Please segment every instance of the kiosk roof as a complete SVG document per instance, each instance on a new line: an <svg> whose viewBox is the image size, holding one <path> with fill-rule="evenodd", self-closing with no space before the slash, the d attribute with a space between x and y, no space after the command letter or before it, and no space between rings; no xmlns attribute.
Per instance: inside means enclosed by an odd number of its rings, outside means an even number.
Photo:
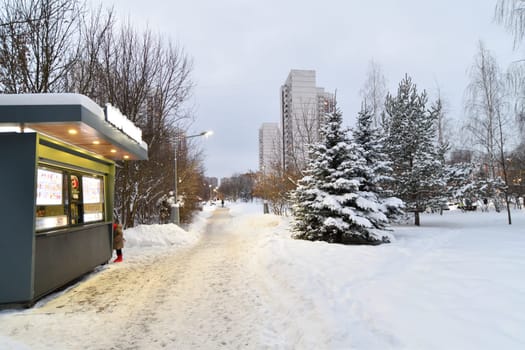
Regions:
<svg viewBox="0 0 525 350"><path fill-rule="evenodd" d="M84 149L112 160L144 160L148 158L147 145L141 140L136 140L108 121L103 109L92 100L83 95L66 93L62 94L0 94L0 126L7 127L19 127L28 128Z"/></svg>

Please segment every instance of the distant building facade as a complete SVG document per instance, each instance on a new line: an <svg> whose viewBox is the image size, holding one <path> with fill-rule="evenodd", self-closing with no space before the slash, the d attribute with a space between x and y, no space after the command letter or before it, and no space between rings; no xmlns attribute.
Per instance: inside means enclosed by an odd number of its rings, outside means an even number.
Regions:
<svg viewBox="0 0 525 350"><path fill-rule="evenodd" d="M281 87L280 92L282 151L282 163L286 169L305 169L308 158L308 145L319 141L321 116L327 113L333 112L335 107L335 99L334 94L325 92L324 89L316 86L316 72L313 70L291 70L285 82Z"/></svg>
<svg viewBox="0 0 525 350"><path fill-rule="evenodd" d="M266 172L273 167L276 163L280 161L281 153L281 144L280 131L278 123L263 123L259 130L259 171Z"/></svg>

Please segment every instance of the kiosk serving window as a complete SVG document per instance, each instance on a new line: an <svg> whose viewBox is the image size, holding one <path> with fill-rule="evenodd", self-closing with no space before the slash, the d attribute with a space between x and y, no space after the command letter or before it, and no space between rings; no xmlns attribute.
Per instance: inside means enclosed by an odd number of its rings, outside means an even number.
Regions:
<svg viewBox="0 0 525 350"><path fill-rule="evenodd" d="M37 172L36 220L35 225L36 231L42 231L69 226L72 226L104 220L104 180L103 176L99 176L77 172L39 166Z"/></svg>

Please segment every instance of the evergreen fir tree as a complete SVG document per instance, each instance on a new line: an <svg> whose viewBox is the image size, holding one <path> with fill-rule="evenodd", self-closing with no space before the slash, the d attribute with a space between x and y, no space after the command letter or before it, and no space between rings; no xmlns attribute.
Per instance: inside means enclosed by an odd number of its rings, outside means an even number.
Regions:
<svg viewBox="0 0 525 350"><path fill-rule="evenodd" d="M446 183L446 188L445 193L448 198L461 198L467 196L479 196L475 194L476 188L476 182L473 175L474 171L473 163L456 163L454 164L447 164L444 169L444 176Z"/></svg>
<svg viewBox="0 0 525 350"><path fill-rule="evenodd" d="M435 147L436 154L436 158L441 164L441 182L443 186L442 190L437 189L436 196L432 196L428 201L428 206L434 211L438 211L442 214L444 208L448 208L448 200L451 196L450 193L454 191L453 187L456 179L449 181L449 175L453 175L456 170L452 170L452 166L446 164L445 156L449 149L449 143L443 138L443 119L444 121L443 106L440 98L432 104L428 113L430 113L430 119L433 120L436 133Z"/></svg>
<svg viewBox="0 0 525 350"><path fill-rule="evenodd" d="M358 114L357 125L353 132L353 139L361 148L363 153L363 157L370 168L370 173L367 177L370 183L370 190L376 191L378 190L377 185L386 181L392 180L391 174L392 170L388 156L384 153L383 148L382 140L379 129L372 127L373 120L373 116L370 110L364 104L361 110Z"/></svg>
<svg viewBox="0 0 525 350"><path fill-rule="evenodd" d="M409 210L415 212L415 224L419 226L419 212L424 211L430 202L441 195L440 191L444 188L444 182L442 177L443 165L440 153L436 144L436 133L435 122L436 114L426 110L427 97L425 92L418 94L416 86L407 75L399 85L397 96L387 95L385 107L389 122L387 135L385 141L385 147L392 163L394 178L392 189L394 194L406 202Z"/></svg>
<svg viewBox="0 0 525 350"><path fill-rule="evenodd" d="M364 177L364 188L368 191L376 193L381 206L381 211L387 215L387 217L393 220L399 218L403 213L402 209L404 206L403 201L396 197L392 197L392 192L383 187L393 180L391 163L384 149L384 136L380 128L373 127L373 114L364 103L358 115L357 124L353 134L353 140L360 148L362 152L362 157L365 159L368 170Z"/></svg>
<svg viewBox="0 0 525 350"><path fill-rule="evenodd" d="M311 240L321 240L334 243L355 244L377 244L389 242L389 234L383 231L388 218L381 212L377 196L374 192L369 190L374 186L367 180L371 172L363 155L363 150L355 143L348 140L347 132L341 129L342 117L339 111L326 115L321 131L321 142L311 146L311 160L308 165L305 177L299 181L299 186L293 194L293 205L295 220L293 226L295 238Z"/></svg>

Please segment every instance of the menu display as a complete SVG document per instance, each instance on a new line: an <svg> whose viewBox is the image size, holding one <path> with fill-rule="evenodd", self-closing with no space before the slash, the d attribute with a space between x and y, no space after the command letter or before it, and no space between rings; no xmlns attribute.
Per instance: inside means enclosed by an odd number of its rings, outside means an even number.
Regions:
<svg viewBox="0 0 525 350"><path fill-rule="evenodd" d="M83 175L82 180L83 200L84 204L99 203L103 202L102 198L102 179L84 176Z"/></svg>
<svg viewBox="0 0 525 350"><path fill-rule="evenodd" d="M85 174L71 170L62 170L50 168L44 166L37 168L37 190L35 210L35 228L37 232L40 232L57 228L80 225L82 224L103 221L105 216L104 207L104 177L91 174Z"/></svg>
<svg viewBox="0 0 525 350"><path fill-rule="evenodd" d="M47 170L40 168L38 168L37 173L37 190L36 205L61 205L63 202L63 174L59 172Z"/></svg>

